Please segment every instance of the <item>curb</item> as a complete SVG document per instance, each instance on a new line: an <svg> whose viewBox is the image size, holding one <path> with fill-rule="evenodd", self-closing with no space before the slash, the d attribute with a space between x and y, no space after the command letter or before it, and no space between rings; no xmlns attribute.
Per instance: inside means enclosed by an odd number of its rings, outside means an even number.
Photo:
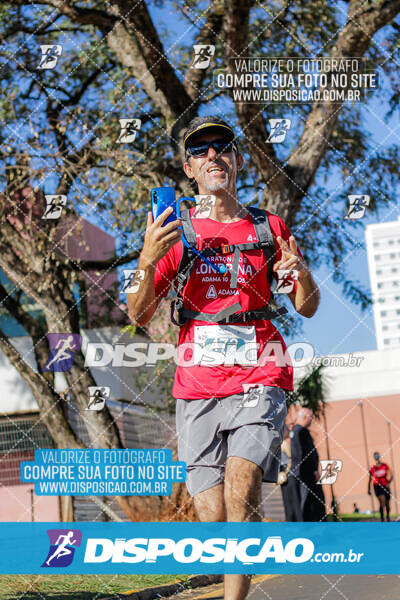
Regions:
<svg viewBox="0 0 400 600"><path fill-rule="evenodd" d="M104 600L155 600L161 598L166 598L175 594L183 592L184 590L207 586L212 584L221 583L223 580L223 575L201 575L197 576L194 576L183 582L176 582L160 586L132 592L118 594L101 599Z"/></svg>

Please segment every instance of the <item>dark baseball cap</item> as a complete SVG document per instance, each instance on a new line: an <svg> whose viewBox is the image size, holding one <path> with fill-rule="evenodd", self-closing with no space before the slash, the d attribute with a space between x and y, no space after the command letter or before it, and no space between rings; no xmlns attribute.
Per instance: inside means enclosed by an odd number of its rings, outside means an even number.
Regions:
<svg viewBox="0 0 400 600"><path fill-rule="evenodd" d="M203 117L196 117L191 120L183 137L184 145L185 149L192 144L197 137L205 133L218 133L225 139L232 142L235 138L235 134L231 126L227 122L216 116L205 116Z"/></svg>

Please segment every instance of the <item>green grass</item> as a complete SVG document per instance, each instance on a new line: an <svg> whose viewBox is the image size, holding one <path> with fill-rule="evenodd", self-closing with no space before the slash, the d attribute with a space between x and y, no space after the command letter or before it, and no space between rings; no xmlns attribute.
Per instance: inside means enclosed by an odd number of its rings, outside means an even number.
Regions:
<svg viewBox="0 0 400 600"><path fill-rule="evenodd" d="M341 521L348 522L371 521L380 521L380 517L379 512L375 512L371 514L364 514L358 513L340 514L338 520ZM399 518L398 515L391 515L391 521L395 521ZM330 514L327 520L333 520Z"/></svg>
<svg viewBox="0 0 400 600"><path fill-rule="evenodd" d="M108 597L114 593L130 591L171 583L176 580L183 581L187 580L189 576L171 575L166 575L45 575L0 575L0 600L17 600L21 598L25 600L100 600Z"/></svg>
<svg viewBox="0 0 400 600"><path fill-rule="evenodd" d="M365 521L379 519L379 513L364 514L356 513L351 513L347 514L342 514L340 515L340 519L344 521Z"/></svg>

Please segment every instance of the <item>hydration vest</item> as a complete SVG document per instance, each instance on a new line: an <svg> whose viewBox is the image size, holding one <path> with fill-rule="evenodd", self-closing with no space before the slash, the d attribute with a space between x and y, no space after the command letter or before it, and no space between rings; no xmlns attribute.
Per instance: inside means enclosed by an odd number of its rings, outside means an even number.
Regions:
<svg viewBox="0 0 400 600"><path fill-rule="evenodd" d="M196 312L186 309L182 297L182 291L189 279L195 262L198 256L183 243L183 253L179 264L177 276L176 296L171 303L171 320L175 325L182 326L190 319L194 319L213 323L224 324L242 323L255 320L269 320L287 313L287 309L283 307L278 308L272 305L273 296L271 291L270 300L264 307L254 310L241 312L241 304L237 302L217 313ZM236 289L240 252L262 248L267 266L267 279L271 287L273 276L273 267L276 255L275 245L266 211L253 207L246 208L251 216L258 241L236 244L223 244L215 248L208 248L201 251L202 255L208 257L220 254L225 255L233 253L233 261L230 273L230 289ZM191 247L197 248L197 240L188 208L182 212L181 218L184 234Z"/></svg>

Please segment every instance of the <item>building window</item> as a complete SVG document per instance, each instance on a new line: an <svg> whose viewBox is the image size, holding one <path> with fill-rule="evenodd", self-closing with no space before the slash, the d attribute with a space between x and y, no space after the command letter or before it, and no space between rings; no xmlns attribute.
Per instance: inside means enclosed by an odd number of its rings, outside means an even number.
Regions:
<svg viewBox="0 0 400 600"><path fill-rule="evenodd" d="M389 240L389 245L394 245L394 240Z"/></svg>
<svg viewBox="0 0 400 600"><path fill-rule="evenodd" d="M396 273L398 269L396 268L392 268L391 271L392 273Z"/></svg>
<svg viewBox="0 0 400 600"><path fill-rule="evenodd" d="M390 255L390 258L395 258L396 256L396 254L394 253L390 253L389 257Z"/></svg>
<svg viewBox="0 0 400 600"><path fill-rule="evenodd" d="M379 247L379 243L380 242L377 241L373 242L373 247Z"/></svg>
<svg viewBox="0 0 400 600"><path fill-rule="evenodd" d="M382 311L381 314L382 317L386 317L387 315L387 311Z"/></svg>
<svg viewBox="0 0 400 600"><path fill-rule="evenodd" d="M380 255L376 255L375 258L376 261L379 261L381 259Z"/></svg>
<svg viewBox="0 0 400 600"><path fill-rule="evenodd" d="M383 326L383 331L387 331L388 330L388 326L384 325L386 326Z"/></svg>
<svg viewBox="0 0 400 600"><path fill-rule="evenodd" d="M381 289L383 284L382 283L378 283L377 285L378 289Z"/></svg>
<svg viewBox="0 0 400 600"><path fill-rule="evenodd" d="M384 341L384 345L389 345L390 344L390 340L389 339L385 339Z"/></svg>

